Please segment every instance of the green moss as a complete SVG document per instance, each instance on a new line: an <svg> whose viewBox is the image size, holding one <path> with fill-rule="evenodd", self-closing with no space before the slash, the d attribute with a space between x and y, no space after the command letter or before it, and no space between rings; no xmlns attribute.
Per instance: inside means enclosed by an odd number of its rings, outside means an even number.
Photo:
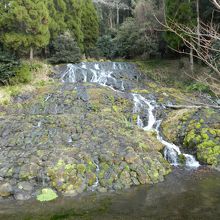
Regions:
<svg viewBox="0 0 220 220"><path fill-rule="evenodd" d="M45 188L44 190L43 188L41 194L37 196L37 200L41 202L44 202L51 201L57 198L58 197L56 193L51 189L49 188Z"/></svg>
<svg viewBox="0 0 220 220"><path fill-rule="evenodd" d="M95 183L96 179L96 175L92 172L88 172L86 175L87 177L87 181L89 186L91 186Z"/></svg>
<svg viewBox="0 0 220 220"><path fill-rule="evenodd" d="M195 129L200 129L202 125L199 123L197 123L195 127L197 128Z"/></svg>
<svg viewBox="0 0 220 220"><path fill-rule="evenodd" d="M77 170L80 174L84 174L86 170L86 166L83 164L77 164Z"/></svg>
<svg viewBox="0 0 220 220"><path fill-rule="evenodd" d="M209 135L206 133L201 133L201 136L204 141L210 140L209 139Z"/></svg>
<svg viewBox="0 0 220 220"><path fill-rule="evenodd" d="M179 161L181 164L185 164L186 160L185 156L182 154L181 153L178 157Z"/></svg>
<svg viewBox="0 0 220 220"><path fill-rule="evenodd" d="M131 93L146 94L149 94L151 92L149 90L143 89L142 90L138 89L135 89L131 90Z"/></svg>

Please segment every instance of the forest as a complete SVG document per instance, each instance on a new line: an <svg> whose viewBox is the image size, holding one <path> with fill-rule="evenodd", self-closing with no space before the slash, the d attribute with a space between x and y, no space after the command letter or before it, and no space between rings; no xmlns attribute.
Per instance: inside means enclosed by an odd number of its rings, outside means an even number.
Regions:
<svg viewBox="0 0 220 220"><path fill-rule="evenodd" d="M88 220L179 219L218 220L220 215L220 31L220 0L0 0L0 219L50 220L61 219Z"/></svg>
<svg viewBox="0 0 220 220"><path fill-rule="evenodd" d="M107 59L139 59L143 60L154 59L168 59L185 57L189 56L189 63L192 75L194 70L194 62L206 65L212 73L204 73L206 78L205 83L211 86L214 93L218 93L216 86L219 76L219 29L218 27L220 16L218 9L218 4L209 0L189 0L191 1L171 0L111 0L107 1L103 0L75 0L13 1L3 0L0 4L0 13L1 11L0 26L1 70L0 74L1 84L7 84L19 71L19 62L25 59L39 58L53 64L62 63L74 63L79 62L82 58ZM23 66L27 73L28 67ZM22 79L19 81L26 81Z"/></svg>

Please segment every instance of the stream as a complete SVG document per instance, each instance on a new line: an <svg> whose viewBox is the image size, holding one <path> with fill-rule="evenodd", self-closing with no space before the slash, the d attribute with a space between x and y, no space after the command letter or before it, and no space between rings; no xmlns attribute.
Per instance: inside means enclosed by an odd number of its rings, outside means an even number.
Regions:
<svg viewBox="0 0 220 220"><path fill-rule="evenodd" d="M134 66L124 63L115 62L101 63L94 63L81 63L76 65L68 64L66 71L61 75L62 82L70 82L74 83L79 82L86 82L97 83L103 86L107 86L117 92L126 92L125 84L121 77L121 71L130 68L135 70ZM133 101L134 102L133 113L137 115L137 126L146 131L155 131L157 135L157 139L165 146L164 151L164 155L165 159L169 161L173 166L178 166L179 162L178 157L182 154L185 158L185 166L192 168L197 168L201 165L197 162L193 155L182 153L179 147L175 145L164 140L160 132L160 125L163 119L157 119L156 116L157 109L159 106L155 99L147 99L139 94L132 93ZM143 115L140 113L147 111L148 119L145 124L143 120Z"/></svg>
<svg viewBox="0 0 220 220"><path fill-rule="evenodd" d="M154 185L144 185L125 190L118 192L102 193L102 194L93 192L84 194L74 198L58 198L57 200L47 203L40 203L33 199L25 202L11 201L0 203L0 219L5 220L22 220L26 219L31 220L85 220L131 220L135 219L142 220L150 219L189 220L218 220L220 215L220 173L201 166L197 170L193 170L174 168L173 172L166 177L165 181Z"/></svg>

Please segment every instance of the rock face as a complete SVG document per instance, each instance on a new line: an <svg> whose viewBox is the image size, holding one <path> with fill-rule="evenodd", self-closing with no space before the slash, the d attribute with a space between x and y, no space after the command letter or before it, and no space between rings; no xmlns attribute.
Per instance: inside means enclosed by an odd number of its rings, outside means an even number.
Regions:
<svg viewBox="0 0 220 220"><path fill-rule="evenodd" d="M132 98L125 93L118 93L108 88L96 84L84 83L59 83L50 87L42 88L42 93L22 103L17 103L5 110L4 115L0 117L0 196L6 197L12 195L19 200L27 199L33 196L43 188L51 188L66 196L73 196L86 191L98 191L102 192L127 188L137 184L156 183L163 180L164 176L170 172L170 166L161 153L163 147L153 136L138 128L133 120L133 107ZM129 86L132 82L126 84Z"/></svg>
<svg viewBox="0 0 220 220"><path fill-rule="evenodd" d="M162 124L163 132L167 139L171 140L176 143L183 146L184 150L192 153L196 155L198 160L203 164L208 164L213 166L219 169L220 165L220 113L218 110L208 109L204 109L200 110L196 109L192 110L177 110L170 113L167 118Z"/></svg>

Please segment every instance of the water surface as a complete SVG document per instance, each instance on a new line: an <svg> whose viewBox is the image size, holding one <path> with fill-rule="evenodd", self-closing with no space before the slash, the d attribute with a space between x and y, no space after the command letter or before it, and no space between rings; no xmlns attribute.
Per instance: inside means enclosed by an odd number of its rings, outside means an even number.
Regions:
<svg viewBox="0 0 220 220"><path fill-rule="evenodd" d="M11 219L21 220L34 219L39 220L43 219L47 220L70 219L76 220L79 219L87 219L108 220L112 219L121 220L164 219L199 219L209 219L214 220L220 218L220 173L201 166L198 170L188 170L176 168L173 173L166 177L164 182L150 186L145 185L133 188L128 190L103 194L92 193L83 195L76 198L60 198L55 201L47 203L40 203L34 200L23 202L14 201L0 202L0 219L4 220Z"/></svg>

